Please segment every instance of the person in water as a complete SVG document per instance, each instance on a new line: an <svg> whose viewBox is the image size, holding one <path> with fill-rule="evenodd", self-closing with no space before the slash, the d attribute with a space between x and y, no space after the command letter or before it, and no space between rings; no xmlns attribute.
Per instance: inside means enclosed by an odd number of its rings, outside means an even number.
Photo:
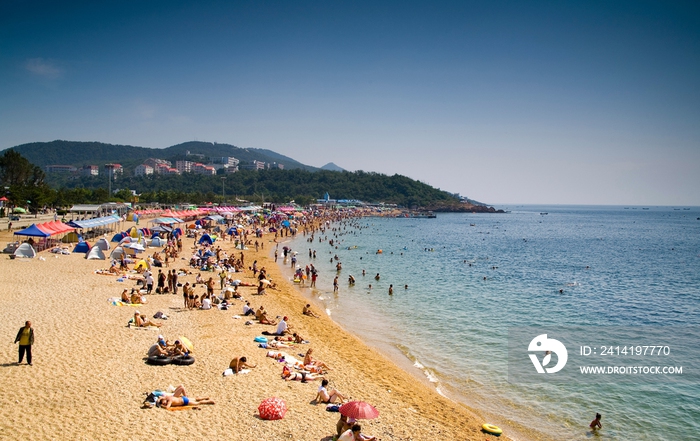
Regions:
<svg viewBox="0 0 700 441"><path fill-rule="evenodd" d="M601 424L602 415L596 412L596 416L594 420L590 423L589 427L594 430L601 429L602 429L602 422Z"/></svg>

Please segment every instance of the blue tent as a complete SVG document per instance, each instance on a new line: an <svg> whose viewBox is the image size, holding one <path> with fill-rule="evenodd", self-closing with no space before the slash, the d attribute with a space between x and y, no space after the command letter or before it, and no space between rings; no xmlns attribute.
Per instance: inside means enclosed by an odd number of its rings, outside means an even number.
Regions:
<svg viewBox="0 0 700 441"><path fill-rule="evenodd" d="M72 252L75 253L81 252L82 253L86 253L90 250L91 246L86 242L84 241L80 241L76 246Z"/></svg>
<svg viewBox="0 0 700 441"><path fill-rule="evenodd" d="M198 244L207 243L210 245L214 244L213 243L213 241L211 238L208 234L205 234L199 239Z"/></svg>
<svg viewBox="0 0 700 441"><path fill-rule="evenodd" d="M126 233L122 233L124 232L115 234L111 240L111 242L115 242L119 243L126 235Z"/></svg>
<svg viewBox="0 0 700 441"><path fill-rule="evenodd" d="M33 224L25 229L17 231L13 234L18 235L26 236L41 237L48 237L52 235L41 230L34 224Z"/></svg>

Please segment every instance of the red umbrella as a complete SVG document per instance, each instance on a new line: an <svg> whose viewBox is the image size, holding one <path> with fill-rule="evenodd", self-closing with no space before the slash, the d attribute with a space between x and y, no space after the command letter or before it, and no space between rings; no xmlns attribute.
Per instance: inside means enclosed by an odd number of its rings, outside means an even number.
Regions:
<svg viewBox="0 0 700 441"><path fill-rule="evenodd" d="M339 409L340 413L345 416L357 419L372 419L377 418L379 414L378 410L368 403L361 401L352 401L342 405Z"/></svg>
<svg viewBox="0 0 700 441"><path fill-rule="evenodd" d="M283 418L287 411L287 407L285 401L280 398L274 397L265 399L259 406L258 409L261 418L265 420L277 420Z"/></svg>

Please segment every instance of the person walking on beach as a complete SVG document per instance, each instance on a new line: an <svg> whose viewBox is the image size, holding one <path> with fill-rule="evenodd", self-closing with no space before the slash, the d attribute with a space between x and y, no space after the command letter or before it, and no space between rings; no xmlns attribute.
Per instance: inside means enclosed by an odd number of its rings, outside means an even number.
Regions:
<svg viewBox="0 0 700 441"><path fill-rule="evenodd" d="M27 359L27 364L32 366L32 358L31 347L34 343L34 332L31 326L31 321L26 321L24 327L20 328L16 336L14 343L19 343L19 355L17 364L21 364L24 358L25 352Z"/></svg>

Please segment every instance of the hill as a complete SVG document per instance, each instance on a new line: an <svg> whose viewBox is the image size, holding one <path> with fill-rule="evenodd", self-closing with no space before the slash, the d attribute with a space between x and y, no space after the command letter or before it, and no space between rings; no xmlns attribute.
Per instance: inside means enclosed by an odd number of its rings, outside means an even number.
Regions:
<svg viewBox="0 0 700 441"><path fill-rule="evenodd" d="M242 162L259 161L267 163L275 162L283 165L285 169L301 169L313 171L318 168L305 165L297 161L269 150L259 149L246 149L227 144L195 141L187 142L161 149L123 145L118 145L96 142L86 142L57 140L50 142L39 142L20 145L12 148L32 163L42 168L48 165L69 165L80 167L87 165L97 165L101 167L106 163L118 163L123 166L127 174L132 174L134 168L148 158L156 158L173 161L185 159L198 162L208 162L208 158L232 156Z"/></svg>
<svg viewBox="0 0 700 441"><path fill-rule="evenodd" d="M329 163L321 167L322 170L335 171L341 172L346 170L338 166L332 162Z"/></svg>

